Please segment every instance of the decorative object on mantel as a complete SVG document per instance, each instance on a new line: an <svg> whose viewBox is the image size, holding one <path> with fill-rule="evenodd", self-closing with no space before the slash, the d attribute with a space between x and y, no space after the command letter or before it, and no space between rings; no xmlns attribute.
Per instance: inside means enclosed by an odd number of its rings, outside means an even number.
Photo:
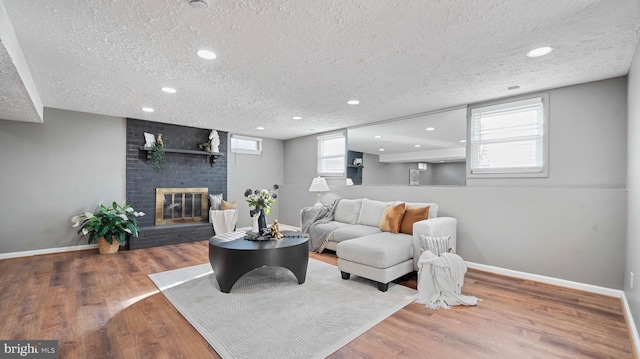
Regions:
<svg viewBox="0 0 640 359"><path fill-rule="evenodd" d="M211 151L216 153L220 151L219 150L220 141L218 133L216 130L212 130L209 136Z"/></svg>
<svg viewBox="0 0 640 359"><path fill-rule="evenodd" d="M73 227L79 227L77 234L89 235L88 243L99 242L99 250L101 254L109 254L117 252L119 248L119 244L124 243L128 236L138 237L139 227L137 217L146 215L142 212L137 212L129 205L113 202L111 206L105 206L100 203L94 212L84 212L77 215L72 218Z"/></svg>
<svg viewBox="0 0 640 359"><path fill-rule="evenodd" d="M153 171L158 172L164 166L165 160L165 153L164 146L162 138L162 134L158 134L157 141L152 145L151 149L153 160Z"/></svg>
<svg viewBox="0 0 640 359"><path fill-rule="evenodd" d="M280 187L275 183L272 190L263 189L261 190L256 190L248 189L244 192L244 196L247 197L246 201L249 207L255 207L249 211L253 221L252 232L262 235L267 230L266 219L265 215L271 213L271 206L277 198L277 194L274 192Z"/></svg>
<svg viewBox="0 0 640 359"><path fill-rule="evenodd" d="M153 147L153 146L155 143L156 142L155 137L153 134L145 132L144 134L145 142L145 147L149 148Z"/></svg>
<svg viewBox="0 0 640 359"><path fill-rule="evenodd" d="M317 200L315 204L316 206L320 206L322 205L321 200L321 196L320 192L325 192L330 191L330 190L325 179L324 178L319 176L313 179L308 191L311 192L317 192Z"/></svg>
<svg viewBox="0 0 640 359"><path fill-rule="evenodd" d="M218 153L219 149L220 141L218 133L216 130L212 130L210 134L209 135L209 140L205 142L199 144L199 148L208 153L207 160L210 161L211 159L211 154L214 153Z"/></svg>

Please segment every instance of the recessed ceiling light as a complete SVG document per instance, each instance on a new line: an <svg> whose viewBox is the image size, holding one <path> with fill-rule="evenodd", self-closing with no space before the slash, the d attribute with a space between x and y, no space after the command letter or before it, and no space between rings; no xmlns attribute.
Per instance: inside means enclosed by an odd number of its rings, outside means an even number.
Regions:
<svg viewBox="0 0 640 359"><path fill-rule="evenodd" d="M303 118L299 116L295 116L291 118L294 120L300 120Z"/></svg>
<svg viewBox="0 0 640 359"><path fill-rule="evenodd" d="M382 152L386 150L384 148L380 148L379 151Z"/></svg>
<svg viewBox="0 0 640 359"><path fill-rule="evenodd" d="M199 9L206 9L208 8L208 4L206 1L202 0L189 0L189 4L194 8Z"/></svg>
<svg viewBox="0 0 640 359"><path fill-rule="evenodd" d="M419 144L414 145L415 148L418 148L422 146Z"/></svg>
<svg viewBox="0 0 640 359"><path fill-rule="evenodd" d="M360 102L357 100L351 100L347 102L347 104L352 105L358 105Z"/></svg>
<svg viewBox="0 0 640 359"><path fill-rule="evenodd" d="M166 93L172 93L170 94L176 93L176 89L175 88L167 87L162 87L161 90Z"/></svg>
<svg viewBox="0 0 640 359"><path fill-rule="evenodd" d="M466 143L466 140L460 140L460 143Z"/></svg>
<svg viewBox="0 0 640 359"><path fill-rule="evenodd" d="M425 129L428 131L433 131L436 129L433 127L429 127Z"/></svg>
<svg viewBox="0 0 640 359"><path fill-rule="evenodd" d="M155 111L154 110L154 109L150 107L144 107L143 106L142 111L150 113Z"/></svg>
<svg viewBox="0 0 640 359"><path fill-rule="evenodd" d="M261 131L265 129L265 128L261 126L257 126L256 129L256 130Z"/></svg>
<svg viewBox="0 0 640 359"><path fill-rule="evenodd" d="M442 160L438 162L442 163L446 162Z"/></svg>
<svg viewBox="0 0 640 359"><path fill-rule="evenodd" d="M546 47L540 47L532 50L527 53L526 56L532 58L543 56L548 54L553 51L553 47L544 46Z"/></svg>
<svg viewBox="0 0 640 359"><path fill-rule="evenodd" d="M374 138L379 139L383 137L380 135L375 135Z"/></svg>
<svg viewBox="0 0 640 359"><path fill-rule="evenodd" d="M518 85L513 85L515 86L510 86L506 88L510 91L520 89L520 86Z"/></svg>
<svg viewBox="0 0 640 359"><path fill-rule="evenodd" d="M216 59L216 56L214 52L206 50L199 50L197 53L198 56L204 59L210 60L215 59Z"/></svg>

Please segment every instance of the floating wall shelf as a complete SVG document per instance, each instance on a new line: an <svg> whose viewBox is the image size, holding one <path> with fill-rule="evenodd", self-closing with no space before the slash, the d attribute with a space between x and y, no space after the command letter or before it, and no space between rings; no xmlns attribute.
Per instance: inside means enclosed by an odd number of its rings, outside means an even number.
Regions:
<svg viewBox="0 0 640 359"><path fill-rule="evenodd" d="M211 152L196 150L173 149L169 148L164 148L165 153L177 153L197 155L203 155L210 156L210 163L211 167L213 167L217 158L224 155L224 153L216 152ZM146 160L149 164L152 160L152 147L145 147L141 146L138 150L146 151Z"/></svg>

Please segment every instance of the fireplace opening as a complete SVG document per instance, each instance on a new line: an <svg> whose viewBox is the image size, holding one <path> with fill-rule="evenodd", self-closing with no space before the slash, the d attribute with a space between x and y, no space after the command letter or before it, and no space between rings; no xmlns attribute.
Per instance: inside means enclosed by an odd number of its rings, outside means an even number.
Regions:
<svg viewBox="0 0 640 359"><path fill-rule="evenodd" d="M208 222L208 188L156 188L155 225L182 224L187 223L204 222Z"/></svg>

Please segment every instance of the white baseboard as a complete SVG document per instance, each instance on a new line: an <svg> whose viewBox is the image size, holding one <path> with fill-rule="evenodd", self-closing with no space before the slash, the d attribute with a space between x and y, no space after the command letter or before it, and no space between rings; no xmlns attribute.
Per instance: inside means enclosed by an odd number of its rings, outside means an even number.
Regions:
<svg viewBox="0 0 640 359"><path fill-rule="evenodd" d="M617 298L621 298L625 293L621 290L613 289L594 285L571 281L557 278L534 274L507 269L481 264L470 262L466 262L468 268L470 268L493 273L513 277L549 284L575 289L593 293L600 294Z"/></svg>
<svg viewBox="0 0 640 359"><path fill-rule="evenodd" d="M624 313L629 327L631 340L634 346L634 356L637 358L638 349L640 348L640 339L635 322L630 309L626 296L624 293L624 291L621 299L623 304Z"/></svg>
<svg viewBox="0 0 640 359"><path fill-rule="evenodd" d="M15 258L32 256L57 253L75 251L85 250L98 248L98 244L89 244L85 245L82 245L63 247L34 250L17 252L5 253L0 253L0 260L3 259Z"/></svg>

